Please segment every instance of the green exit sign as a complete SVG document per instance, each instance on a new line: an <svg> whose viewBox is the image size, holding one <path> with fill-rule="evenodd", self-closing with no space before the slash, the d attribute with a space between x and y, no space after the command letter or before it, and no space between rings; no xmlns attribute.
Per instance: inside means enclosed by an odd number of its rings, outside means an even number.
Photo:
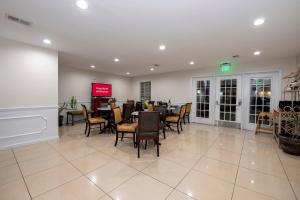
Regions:
<svg viewBox="0 0 300 200"><path fill-rule="evenodd" d="M229 73L233 70L232 69L231 63L223 63L220 65L221 71L221 72L225 73Z"/></svg>

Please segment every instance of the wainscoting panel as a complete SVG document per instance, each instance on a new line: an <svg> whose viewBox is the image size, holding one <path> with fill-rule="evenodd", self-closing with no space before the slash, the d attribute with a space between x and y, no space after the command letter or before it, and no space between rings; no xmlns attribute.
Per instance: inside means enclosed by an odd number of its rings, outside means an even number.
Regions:
<svg viewBox="0 0 300 200"><path fill-rule="evenodd" d="M58 137L58 115L57 106L50 107L39 107L17 108L4 108L0 109L0 149L4 149L27 144L34 143Z"/></svg>

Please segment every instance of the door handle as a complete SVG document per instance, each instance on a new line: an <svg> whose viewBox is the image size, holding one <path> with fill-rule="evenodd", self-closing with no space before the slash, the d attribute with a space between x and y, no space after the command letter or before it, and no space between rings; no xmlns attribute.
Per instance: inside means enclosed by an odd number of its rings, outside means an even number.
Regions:
<svg viewBox="0 0 300 200"><path fill-rule="evenodd" d="M241 98L238 102L237 106L241 106L242 105L242 101Z"/></svg>

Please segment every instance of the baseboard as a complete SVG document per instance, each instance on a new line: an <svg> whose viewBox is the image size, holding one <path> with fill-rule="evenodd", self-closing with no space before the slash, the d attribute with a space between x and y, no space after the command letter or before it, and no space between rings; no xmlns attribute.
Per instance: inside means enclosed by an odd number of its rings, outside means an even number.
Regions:
<svg viewBox="0 0 300 200"><path fill-rule="evenodd" d="M19 143L17 143L10 145L6 146L2 146L1 145L0 150L4 150L14 148L20 147L24 146L38 143L47 141L57 139L60 137L58 136L51 136L53 137L48 137L40 139L33 140L31 141L27 141Z"/></svg>

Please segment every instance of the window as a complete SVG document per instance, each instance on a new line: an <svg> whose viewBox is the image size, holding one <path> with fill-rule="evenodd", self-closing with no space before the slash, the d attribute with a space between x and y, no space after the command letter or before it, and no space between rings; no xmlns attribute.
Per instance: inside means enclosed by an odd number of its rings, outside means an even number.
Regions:
<svg viewBox="0 0 300 200"><path fill-rule="evenodd" d="M249 119L249 123L256 123L258 116L260 112L270 112L271 92L271 78L252 78L250 81L250 108Z"/></svg>
<svg viewBox="0 0 300 200"><path fill-rule="evenodd" d="M141 101L151 100L151 81L147 81L145 82L141 82L140 85L140 97Z"/></svg>
<svg viewBox="0 0 300 200"><path fill-rule="evenodd" d="M237 79L222 79L220 83L220 120L232 121L236 121L236 117L237 89Z"/></svg>
<svg viewBox="0 0 300 200"><path fill-rule="evenodd" d="M210 81L208 80L200 80L202 81L197 81L197 102L196 116L198 117L205 118L209 118L209 112L210 90Z"/></svg>

